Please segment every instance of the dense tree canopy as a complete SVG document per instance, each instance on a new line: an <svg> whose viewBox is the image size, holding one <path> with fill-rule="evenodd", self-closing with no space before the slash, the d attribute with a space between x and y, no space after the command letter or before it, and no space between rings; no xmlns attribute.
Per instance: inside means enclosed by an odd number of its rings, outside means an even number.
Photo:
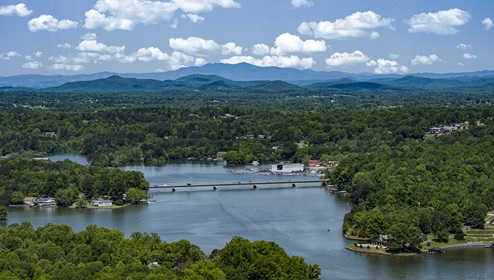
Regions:
<svg viewBox="0 0 494 280"><path fill-rule="evenodd" d="M239 238L234 238L223 249L217 250L217 257L213 259L205 255L199 247L185 240L168 243L164 241L155 233L150 234L135 232L127 239L119 229L112 230L91 225L81 232L73 232L69 226L49 224L34 230L28 221L21 224L13 224L6 228L0 228L0 279L136 279L186 279L190 280L263 279L319 279L320 270L317 265L307 265L301 257L290 257L276 243L261 241L252 242Z"/></svg>

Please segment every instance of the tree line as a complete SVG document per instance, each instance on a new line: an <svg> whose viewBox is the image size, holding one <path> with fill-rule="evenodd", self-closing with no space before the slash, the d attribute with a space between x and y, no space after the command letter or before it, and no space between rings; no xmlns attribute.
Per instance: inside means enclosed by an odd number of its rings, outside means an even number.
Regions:
<svg viewBox="0 0 494 280"><path fill-rule="evenodd" d="M129 238L125 238L124 233L118 229L109 229L92 225L80 232L73 232L70 226L50 224L34 229L28 221L20 224L13 224L6 228L0 227L0 278L8 280L27 279L51 279L55 280L78 279L141 279L150 280L165 279L216 280L237 279L241 280L268 279L319 279L320 269L317 265L307 264L303 258L289 255L274 242L258 241L253 242L240 237L234 237L221 249L216 249L209 255L204 254L199 247L186 240L171 242L164 241L155 233L150 234L137 232L132 233Z"/></svg>

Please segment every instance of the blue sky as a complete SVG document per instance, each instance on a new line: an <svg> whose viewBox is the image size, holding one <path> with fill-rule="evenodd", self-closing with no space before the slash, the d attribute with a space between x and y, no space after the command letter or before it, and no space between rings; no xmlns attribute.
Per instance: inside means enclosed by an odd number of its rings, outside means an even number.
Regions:
<svg viewBox="0 0 494 280"><path fill-rule="evenodd" d="M489 0L221 0L21 0L0 0L0 76L23 74L66 75L107 71L125 73L166 71L209 63L233 63L246 62L260 66L273 66L324 71L366 72L381 74L393 73L404 74L423 72L468 72L494 69L494 25L494 1Z"/></svg>

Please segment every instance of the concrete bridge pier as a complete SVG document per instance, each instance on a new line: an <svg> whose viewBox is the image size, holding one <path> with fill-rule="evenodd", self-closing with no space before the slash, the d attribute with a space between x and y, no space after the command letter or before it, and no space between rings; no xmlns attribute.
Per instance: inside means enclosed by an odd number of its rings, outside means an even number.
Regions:
<svg viewBox="0 0 494 280"><path fill-rule="evenodd" d="M296 187L297 185L294 183L292 183L292 187Z"/></svg>
<svg viewBox="0 0 494 280"><path fill-rule="evenodd" d="M257 185L253 185L253 189L257 189Z"/></svg>
<svg viewBox="0 0 494 280"><path fill-rule="evenodd" d="M213 190L216 191L217 191L218 187L217 189L217 186L213 186Z"/></svg>

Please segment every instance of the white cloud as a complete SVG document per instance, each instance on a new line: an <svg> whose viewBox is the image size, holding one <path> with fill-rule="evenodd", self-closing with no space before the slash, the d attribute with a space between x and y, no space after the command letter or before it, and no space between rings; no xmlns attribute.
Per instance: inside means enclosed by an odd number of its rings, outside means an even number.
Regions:
<svg viewBox="0 0 494 280"><path fill-rule="evenodd" d="M243 49L242 47L238 46L234 43L232 42L230 42L221 46L221 53L224 55L239 55L242 53Z"/></svg>
<svg viewBox="0 0 494 280"><path fill-rule="evenodd" d="M44 54L42 53L44 52L38 51L34 53L34 56L39 57L40 57Z"/></svg>
<svg viewBox="0 0 494 280"><path fill-rule="evenodd" d="M249 56L236 56L226 59L222 59L220 63L231 64L236 64L244 62L254 65L262 67L274 66L284 68L295 68L308 69L315 65L316 63L314 59L310 57L308 58L300 58L297 56L292 55L290 56L265 56L259 59Z"/></svg>
<svg viewBox="0 0 494 280"><path fill-rule="evenodd" d="M20 57L22 55L15 51L8 51L10 52L5 52L0 54L0 59L5 60L9 60L16 57Z"/></svg>
<svg viewBox="0 0 494 280"><path fill-rule="evenodd" d="M231 42L221 45L213 40L207 40L202 38L196 37L188 37L187 39L179 38L169 38L169 46L174 50L188 54L195 55L204 56L208 54L213 53L220 51L224 55L240 55L244 49L241 47L236 45L235 43Z"/></svg>
<svg viewBox="0 0 494 280"><path fill-rule="evenodd" d="M455 47L459 49L465 49L463 50L467 49L471 49L472 47L473 46L469 44L465 44L461 43Z"/></svg>
<svg viewBox="0 0 494 280"><path fill-rule="evenodd" d="M84 40L80 42L80 44L75 48L78 50L84 52L94 52L115 53L123 53L125 49L125 46L108 46L102 43L100 43L95 40Z"/></svg>
<svg viewBox="0 0 494 280"><path fill-rule="evenodd" d="M220 45L213 40L207 40L197 37L188 37L187 39L177 38L169 38L169 45L172 49L189 54L202 55L213 52L219 49Z"/></svg>
<svg viewBox="0 0 494 280"><path fill-rule="evenodd" d="M159 48L154 47L150 47L148 48L140 48L138 51L131 55L132 59L129 61L125 61L128 62L132 62L136 60L144 62L156 61L156 60L160 61L164 61L169 59L171 57L167 54L162 52Z"/></svg>
<svg viewBox="0 0 494 280"><path fill-rule="evenodd" d="M207 62L204 58L196 58L194 64L196 66L202 66L208 63Z"/></svg>
<svg viewBox="0 0 494 280"><path fill-rule="evenodd" d="M369 33L369 38L374 39L376 39L380 37L380 34L378 32L374 31L370 34Z"/></svg>
<svg viewBox="0 0 494 280"><path fill-rule="evenodd" d="M132 30L136 24L155 24L161 21L165 21L172 20L175 12L179 10L192 15L190 19L200 21L204 19L196 14L212 11L215 7L230 8L239 8L241 5L233 0L172 0L165 2L161 1L143 0L98 0L92 9L85 13L86 17L84 27L89 29L102 28L108 31L119 29L122 30Z"/></svg>
<svg viewBox="0 0 494 280"><path fill-rule="evenodd" d="M205 20L205 18L196 14L194 14L188 13L190 14L182 15L182 18L187 18L193 22L194 23L196 23L201 22Z"/></svg>
<svg viewBox="0 0 494 280"><path fill-rule="evenodd" d="M21 66L24 68L31 69L38 69L43 67L43 64L40 62L36 61L32 61L27 63Z"/></svg>
<svg viewBox="0 0 494 280"><path fill-rule="evenodd" d="M318 41L314 40L307 40L305 41L301 40L299 36L293 35L289 33L285 33L278 36L275 41L275 47L271 49L271 54L278 55L283 55L291 53L304 53L323 52L327 50L326 42L323 40Z"/></svg>
<svg viewBox="0 0 494 280"><path fill-rule="evenodd" d="M61 30L67 29L76 28L78 24L77 22L65 19L59 20L50 15L44 14L36 18L31 19L28 23L28 27L31 32L46 31L55 32Z"/></svg>
<svg viewBox="0 0 494 280"><path fill-rule="evenodd" d="M491 18L484 18L486 19L482 20L482 24L485 26L485 30L491 30L494 25L494 24Z"/></svg>
<svg viewBox="0 0 494 280"><path fill-rule="evenodd" d="M82 65L78 65L62 64L55 64L51 66L50 69L55 70L60 70L75 71L79 71L83 69L83 67Z"/></svg>
<svg viewBox="0 0 494 280"><path fill-rule="evenodd" d="M428 33L432 33L440 35L452 35L457 33L458 31L456 27L464 25L470 20L471 16L468 12L455 8L456 9L445 10L434 13L422 13L414 16L410 19L404 21L411 27L407 30L412 33L423 32Z"/></svg>
<svg viewBox="0 0 494 280"><path fill-rule="evenodd" d="M465 53L463 55L464 60L465 59L477 59L477 56L475 54Z"/></svg>
<svg viewBox="0 0 494 280"><path fill-rule="evenodd" d="M18 16L23 17L30 15L34 11L28 9L26 5L22 3L18 3L20 4L14 5L0 6L0 15L14 16Z"/></svg>
<svg viewBox="0 0 494 280"><path fill-rule="evenodd" d="M392 28L391 23L395 20L390 18L383 18L382 16L371 11L365 12L356 12L342 19L338 19L333 22L328 21L314 22L304 22L299 25L298 32L305 35L310 35L317 38L336 39L342 39L363 37L369 34L370 30L381 27L387 27Z"/></svg>
<svg viewBox="0 0 494 280"><path fill-rule="evenodd" d="M270 53L270 47L264 44L257 44L253 46L251 50L254 55L266 55Z"/></svg>
<svg viewBox="0 0 494 280"><path fill-rule="evenodd" d="M314 2L311 0L291 0L291 3L294 8L298 8L302 6L310 7L314 5Z"/></svg>
<svg viewBox="0 0 494 280"><path fill-rule="evenodd" d="M372 60L368 62L367 61L367 66L371 67L375 67L373 71L377 74L390 74L401 73L405 73L409 72L408 67L400 65L397 61L392 60L380 59L376 60L378 61Z"/></svg>
<svg viewBox="0 0 494 280"><path fill-rule="evenodd" d="M399 58L399 55L397 54L391 54L389 55L390 59L395 60Z"/></svg>
<svg viewBox="0 0 494 280"><path fill-rule="evenodd" d="M418 65L430 65L434 63L435 62L439 62L443 61L439 58L439 56L435 54L430 54L432 55L416 55L416 57L411 61L411 65L415 66Z"/></svg>
<svg viewBox="0 0 494 280"><path fill-rule="evenodd" d="M58 43L57 48L69 49L72 48L72 45L67 43L63 43L65 44L59 44Z"/></svg>
<svg viewBox="0 0 494 280"><path fill-rule="evenodd" d="M168 61L168 65L169 69L174 70L187 66L194 62L194 57L191 56L180 52L174 51L171 55Z"/></svg>
<svg viewBox="0 0 494 280"><path fill-rule="evenodd" d="M357 50L352 53L349 53L345 52L341 53L337 52L332 54L329 58L325 60L326 64L327 65L331 67L343 67L349 65L359 64L368 62L370 58L361 52L362 51Z"/></svg>

